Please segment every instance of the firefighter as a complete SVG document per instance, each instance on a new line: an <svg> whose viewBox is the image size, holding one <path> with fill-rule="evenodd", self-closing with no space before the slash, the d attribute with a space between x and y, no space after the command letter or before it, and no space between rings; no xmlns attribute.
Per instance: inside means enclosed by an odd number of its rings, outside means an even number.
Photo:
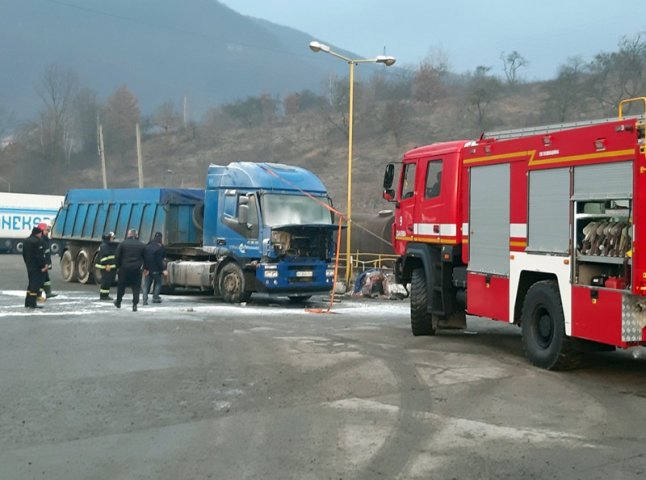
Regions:
<svg viewBox="0 0 646 480"><path fill-rule="evenodd" d="M51 230L51 226L43 221L36 226L43 232L41 240L43 242L45 258L47 264L48 270L45 274L45 281L43 287L45 294L46 298L52 298L57 296L57 294L52 293L50 277L49 272L52 268L51 251L51 241L49 237Z"/></svg>
<svg viewBox="0 0 646 480"><path fill-rule="evenodd" d="M30 235L24 242L22 255L27 269L28 279L28 284L25 301L25 307L31 309L42 308L37 303L38 293L43 287L46 277L48 267L45 255L45 248L42 240L43 232L38 227L34 227Z"/></svg>
<svg viewBox="0 0 646 480"><path fill-rule="evenodd" d="M116 263L116 256L117 245L113 242L114 238L114 232L107 232L102 236L102 240L97 257L98 261L94 266L101 271L101 283L99 292L100 294L100 300L111 301L110 292L110 288L113 284L117 272Z"/></svg>

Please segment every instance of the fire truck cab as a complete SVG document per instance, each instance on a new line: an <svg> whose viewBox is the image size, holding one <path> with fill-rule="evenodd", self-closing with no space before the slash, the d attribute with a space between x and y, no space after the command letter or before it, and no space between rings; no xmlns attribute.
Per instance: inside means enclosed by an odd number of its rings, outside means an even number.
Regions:
<svg viewBox="0 0 646 480"><path fill-rule="evenodd" d="M629 106L646 105L646 97L621 101L617 118L483 134L479 139L445 142L417 148L404 154L397 182L394 163L387 166L384 178L384 198L395 203L393 242L398 258L395 269L397 282L410 285L411 321L413 335L433 335L438 328L465 328L466 313L520 325L524 350L530 363L546 369L575 368L583 352L646 345L646 246L639 243L646 235L646 154L644 143L645 114L625 116L623 110Z"/></svg>

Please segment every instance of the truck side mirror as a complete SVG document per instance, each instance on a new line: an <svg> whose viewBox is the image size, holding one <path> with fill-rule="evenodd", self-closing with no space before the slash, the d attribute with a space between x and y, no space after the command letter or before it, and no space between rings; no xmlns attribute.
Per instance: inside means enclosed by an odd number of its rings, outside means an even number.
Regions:
<svg viewBox="0 0 646 480"><path fill-rule="evenodd" d="M383 186L384 190L389 190L391 189L394 177L394 165L391 163L386 166L384 174Z"/></svg>
<svg viewBox="0 0 646 480"><path fill-rule="evenodd" d="M238 208L238 223L242 225L246 225L248 224L249 214L249 208L248 204L244 203L245 204L240 204Z"/></svg>

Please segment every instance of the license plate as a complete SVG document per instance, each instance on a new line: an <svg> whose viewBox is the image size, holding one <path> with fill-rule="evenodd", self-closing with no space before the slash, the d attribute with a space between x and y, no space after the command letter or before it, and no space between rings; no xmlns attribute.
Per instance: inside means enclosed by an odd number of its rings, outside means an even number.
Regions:
<svg viewBox="0 0 646 480"><path fill-rule="evenodd" d="M311 271L297 271L296 274L297 277L311 277L313 276L313 272Z"/></svg>

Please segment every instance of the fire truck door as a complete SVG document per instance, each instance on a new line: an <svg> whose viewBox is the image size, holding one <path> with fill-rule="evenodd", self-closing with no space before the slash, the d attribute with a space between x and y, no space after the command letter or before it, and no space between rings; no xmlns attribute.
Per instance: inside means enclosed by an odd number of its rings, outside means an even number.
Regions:
<svg viewBox="0 0 646 480"><path fill-rule="evenodd" d="M505 276L509 276L510 204L510 164L498 164L470 168L469 244L469 271L487 273Z"/></svg>
<svg viewBox="0 0 646 480"><path fill-rule="evenodd" d="M396 215L394 221L395 234L396 238L403 240L412 240L414 229L414 215L415 201L416 163L406 163L403 168L399 189L399 207L396 211Z"/></svg>

